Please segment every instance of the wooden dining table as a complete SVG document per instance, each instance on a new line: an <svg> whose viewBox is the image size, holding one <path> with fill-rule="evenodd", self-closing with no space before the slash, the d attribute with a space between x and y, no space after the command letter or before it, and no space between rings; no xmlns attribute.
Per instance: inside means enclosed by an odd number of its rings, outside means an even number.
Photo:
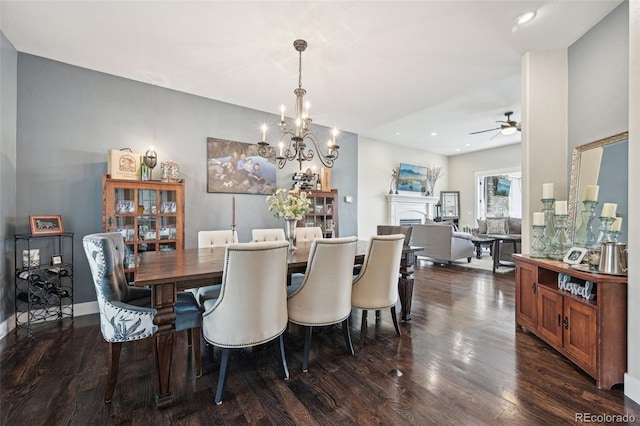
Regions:
<svg viewBox="0 0 640 426"><path fill-rule="evenodd" d="M157 311L154 321L158 328L155 336L154 352L156 360L156 405L160 407L170 404L173 399L170 383L173 346L175 335L174 321L176 317L174 309L178 291L221 283L223 274L225 247L212 247L210 248L184 249L169 251L150 251L143 254L136 273L135 286L149 286L152 291L151 304ZM415 254L423 248L404 246L398 286L401 305L401 321L411 320L411 302L413 290L413 266L415 262ZM311 242L301 242L296 244L296 250L288 252L288 273L305 273ZM354 264L362 264L367 250L368 241L358 240Z"/></svg>

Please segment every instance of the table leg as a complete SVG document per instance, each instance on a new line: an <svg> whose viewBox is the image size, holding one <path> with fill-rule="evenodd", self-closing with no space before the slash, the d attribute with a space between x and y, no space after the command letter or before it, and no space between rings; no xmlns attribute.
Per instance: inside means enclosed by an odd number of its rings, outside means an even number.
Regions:
<svg viewBox="0 0 640 426"><path fill-rule="evenodd" d="M399 278L398 287L399 295L401 306L401 321L411 321L411 309L413 289L414 282L413 275L416 256L414 252L410 252L402 255L400 270L401 277Z"/></svg>
<svg viewBox="0 0 640 426"><path fill-rule="evenodd" d="M156 406L161 407L171 404L173 397L170 386L170 381L173 347L175 336L175 330L174 323L176 318L174 307L177 297L175 284L152 285L152 307L156 308L157 312L154 322L158 327L155 337L154 351L156 362Z"/></svg>
<svg viewBox="0 0 640 426"><path fill-rule="evenodd" d="M481 259L482 248L482 244L480 243L476 243L475 246L476 253L476 257L477 259Z"/></svg>
<svg viewBox="0 0 640 426"><path fill-rule="evenodd" d="M495 273L497 268L499 267L500 261L500 242L497 238L493 243L493 248L492 252L493 260L493 273Z"/></svg>

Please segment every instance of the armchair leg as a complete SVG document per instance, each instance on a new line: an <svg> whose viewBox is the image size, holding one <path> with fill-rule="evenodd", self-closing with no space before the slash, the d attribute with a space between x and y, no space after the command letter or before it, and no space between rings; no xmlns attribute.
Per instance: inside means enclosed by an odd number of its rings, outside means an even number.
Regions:
<svg viewBox="0 0 640 426"><path fill-rule="evenodd" d="M393 322L396 332L398 336L401 336L401 332L398 324L395 305L393 306L391 306L390 311L391 309L391 314Z"/></svg>
<svg viewBox="0 0 640 426"><path fill-rule="evenodd" d="M281 334L278 339L278 344L276 347L276 349L279 361L284 373L284 380L289 380L289 373L286 359L285 352L283 334Z"/></svg>
<svg viewBox="0 0 640 426"><path fill-rule="evenodd" d="M107 387L105 395L105 403L111 403L114 392L119 368L119 360L122 347L122 342L115 342L113 343L109 343L109 369Z"/></svg>
<svg viewBox="0 0 640 426"><path fill-rule="evenodd" d="M308 369L309 355L311 342L312 332L312 326L305 326L305 333L304 352L303 356L302 371L307 373Z"/></svg>
<svg viewBox="0 0 640 426"><path fill-rule="evenodd" d="M231 350L230 348L222 348L222 355L218 383L214 401L218 405L222 403L222 397L224 389L229 368L229 361Z"/></svg>
<svg viewBox="0 0 640 426"><path fill-rule="evenodd" d="M351 339L349 325L349 317L342 322L342 324L343 334L346 346L351 355L355 355Z"/></svg>
<svg viewBox="0 0 640 426"><path fill-rule="evenodd" d="M201 331L201 327L197 327L188 330L189 334L192 338L192 350L194 355L195 361L195 369L196 377L201 377L202 373L201 360L201 348L200 343Z"/></svg>
<svg viewBox="0 0 640 426"><path fill-rule="evenodd" d="M362 349L364 345L367 328L367 310L362 309L362 316L360 334L360 340L359 345L360 349Z"/></svg>

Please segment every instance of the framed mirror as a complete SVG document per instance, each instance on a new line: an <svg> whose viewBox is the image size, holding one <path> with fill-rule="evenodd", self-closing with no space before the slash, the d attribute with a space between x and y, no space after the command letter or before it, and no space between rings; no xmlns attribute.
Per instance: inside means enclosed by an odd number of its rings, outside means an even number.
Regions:
<svg viewBox="0 0 640 426"><path fill-rule="evenodd" d="M460 214L459 197L459 191L440 191L441 216L443 221L450 220L455 220L459 219Z"/></svg>
<svg viewBox="0 0 640 426"><path fill-rule="evenodd" d="M584 204L588 185L598 185L598 193L595 218L590 223L592 231L597 238L600 222L598 218L601 213L603 203L617 203L617 215L623 218L619 241L626 241L626 223L624 219L628 217L628 132L623 132L609 137L578 146L573 150L568 208L569 218L568 226L572 240L576 240L576 232L583 223L583 216L589 218L583 214Z"/></svg>

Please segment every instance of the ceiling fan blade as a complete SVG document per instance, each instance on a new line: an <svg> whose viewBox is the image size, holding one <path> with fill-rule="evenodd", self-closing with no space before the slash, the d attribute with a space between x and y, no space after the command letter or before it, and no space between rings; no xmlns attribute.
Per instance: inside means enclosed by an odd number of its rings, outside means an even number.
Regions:
<svg viewBox="0 0 640 426"><path fill-rule="evenodd" d="M501 134L500 130L499 132L498 132L489 139L490 142L492 140Z"/></svg>
<svg viewBox="0 0 640 426"><path fill-rule="evenodd" d="M497 128L484 130L470 133L468 134L471 135L482 133L498 130L499 130L502 128L500 127Z"/></svg>

